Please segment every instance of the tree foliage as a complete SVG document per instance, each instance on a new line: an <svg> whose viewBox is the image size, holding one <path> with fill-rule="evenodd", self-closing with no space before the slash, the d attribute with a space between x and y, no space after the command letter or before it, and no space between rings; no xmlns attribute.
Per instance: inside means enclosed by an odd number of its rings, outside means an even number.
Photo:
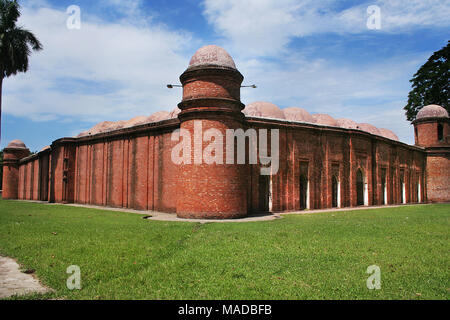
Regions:
<svg viewBox="0 0 450 320"><path fill-rule="evenodd" d="M3 172L3 151L0 151L0 190L2 190L2 186Z"/></svg>
<svg viewBox="0 0 450 320"><path fill-rule="evenodd" d="M18 73L19 72L26 72L29 67L29 58L32 49L36 51L42 50L42 45L38 39L28 30L16 25L17 21L20 16L20 6L16 0L0 0L0 76L2 79Z"/></svg>
<svg viewBox="0 0 450 320"><path fill-rule="evenodd" d="M410 81L412 84L412 89L409 93L408 98L408 104L404 107L408 121L415 121L418 112L422 107L431 104L436 104L442 106L449 112L450 112L450 42L449 40L447 46L434 53L423 66L422 65Z"/></svg>

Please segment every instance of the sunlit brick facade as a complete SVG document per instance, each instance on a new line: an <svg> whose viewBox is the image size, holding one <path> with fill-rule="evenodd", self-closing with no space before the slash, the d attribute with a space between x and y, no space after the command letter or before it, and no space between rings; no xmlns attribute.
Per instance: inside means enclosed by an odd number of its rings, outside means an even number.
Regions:
<svg viewBox="0 0 450 320"><path fill-rule="evenodd" d="M311 119L290 117L296 113L279 111L272 104L262 103L246 107L240 102L240 90L243 78L229 55L220 47L208 46L199 50L180 79L183 86L183 98L179 106L182 111L171 118L95 134L57 140L48 148L31 156L23 143L14 140L4 151L3 199L38 200L59 203L74 203L157 211L173 213L183 218L238 218L252 213L270 211L282 212L300 210L426 202L450 201L450 131L448 114L442 107L426 106L415 122L416 145L412 146L396 141L395 137L369 125L352 126L351 120L335 121L330 117L315 115ZM176 129L184 129L193 134L195 123L200 121L203 129L213 128L224 134L229 129L279 129L279 170L270 176L260 175L261 164L194 164L174 164L171 151L178 143L171 138Z"/></svg>

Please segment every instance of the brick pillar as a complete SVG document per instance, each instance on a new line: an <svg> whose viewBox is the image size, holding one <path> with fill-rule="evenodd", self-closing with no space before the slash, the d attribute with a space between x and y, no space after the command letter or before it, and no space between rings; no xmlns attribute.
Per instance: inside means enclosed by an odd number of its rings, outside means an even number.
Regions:
<svg viewBox="0 0 450 320"><path fill-rule="evenodd" d="M15 140L10 143L3 151L3 188L2 199L18 199L18 191L19 169L19 161L24 158L30 155L30 151L21 141Z"/></svg>
<svg viewBox="0 0 450 320"><path fill-rule="evenodd" d="M231 58L223 49L213 46L209 46L201 49L195 54L188 69L181 75L180 79L183 86L183 99L179 106L182 111L179 115L181 130L187 130L191 137L191 163L182 163L178 167L177 217L188 218L208 218L212 219L227 218L235 218L246 216L248 212L248 203L247 199L250 181L250 167L247 162L243 164L236 164L236 151L234 164L226 164L226 130L231 129L246 129L245 117L241 111L244 107L240 100L240 88L244 77L235 67ZM207 164L203 158L199 164L199 149L202 154L205 147L210 145L212 141L203 141L203 134L209 129L217 130L223 137L223 164Z"/></svg>
<svg viewBox="0 0 450 320"><path fill-rule="evenodd" d="M50 166L49 197L49 202L56 203L74 203L74 191L75 187L74 183L75 173L75 165L76 149L74 145L74 138L62 138L52 143L51 150Z"/></svg>
<svg viewBox="0 0 450 320"><path fill-rule="evenodd" d="M424 178L425 185L423 186L425 199L431 202L446 202L450 201L450 186L448 182L450 181L450 119L447 112L444 108L432 105L424 107L419 113L416 120L413 122L415 129L415 140L417 145L425 148L426 159L425 180Z"/></svg>

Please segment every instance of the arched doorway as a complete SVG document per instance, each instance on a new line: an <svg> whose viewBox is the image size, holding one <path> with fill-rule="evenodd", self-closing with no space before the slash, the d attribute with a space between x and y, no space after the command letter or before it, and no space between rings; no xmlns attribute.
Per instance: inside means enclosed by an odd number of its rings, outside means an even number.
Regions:
<svg viewBox="0 0 450 320"><path fill-rule="evenodd" d="M272 211L272 195L271 176L267 175L260 175L259 178L259 211L264 212L268 212Z"/></svg>
<svg viewBox="0 0 450 320"><path fill-rule="evenodd" d="M337 176L333 176L332 179L332 207L335 208L339 207L339 183L337 178L335 177Z"/></svg>
<svg viewBox="0 0 450 320"><path fill-rule="evenodd" d="M381 181L382 193L381 198L383 206L387 204L387 195L386 180L386 176L383 176Z"/></svg>
<svg viewBox="0 0 450 320"><path fill-rule="evenodd" d="M303 210L307 209L308 207L308 182L307 178L303 175L301 175L300 178L300 209Z"/></svg>
<svg viewBox="0 0 450 320"><path fill-rule="evenodd" d="M360 206L364 205L365 204L364 189L364 177L363 173L361 169L359 169L357 170L356 181L357 201L357 205Z"/></svg>
<svg viewBox="0 0 450 320"><path fill-rule="evenodd" d="M401 204L405 204L406 202L406 190L405 186L404 179L405 178L401 177L400 182L401 191L400 189L401 200Z"/></svg>
<svg viewBox="0 0 450 320"><path fill-rule="evenodd" d="M418 182L417 187L417 202L421 203L419 202L421 202L421 187L420 182Z"/></svg>

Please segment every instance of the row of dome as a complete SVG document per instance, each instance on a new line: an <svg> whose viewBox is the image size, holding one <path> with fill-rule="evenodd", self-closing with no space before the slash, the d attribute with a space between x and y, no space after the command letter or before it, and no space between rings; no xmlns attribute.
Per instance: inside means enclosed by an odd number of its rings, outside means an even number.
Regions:
<svg viewBox="0 0 450 320"><path fill-rule="evenodd" d="M311 114L303 108L293 107L281 109L274 104L266 102L255 102L246 106L242 113L249 117L257 117L277 119L290 121L310 123L314 124L351 129L356 129L368 132L372 134L382 136L397 141L400 139L390 130L376 127L367 123L357 123L349 119L335 119L326 114ZM90 129L79 134L77 137L81 137L93 135L149 123L157 122L174 118L182 111L177 108L171 112L162 111L157 112L148 117L140 116L127 121L123 120L115 122L105 121L97 124Z"/></svg>
<svg viewBox="0 0 450 320"><path fill-rule="evenodd" d="M343 118L339 119L335 119L327 114L311 114L305 109L297 107L292 107L281 109L277 106L271 103L265 102L256 102L246 106L243 112L246 116L279 119L291 121L311 123L320 125L360 130L384 137L392 140L399 141L399 137L389 129L379 128L367 123L357 123L352 120Z"/></svg>

